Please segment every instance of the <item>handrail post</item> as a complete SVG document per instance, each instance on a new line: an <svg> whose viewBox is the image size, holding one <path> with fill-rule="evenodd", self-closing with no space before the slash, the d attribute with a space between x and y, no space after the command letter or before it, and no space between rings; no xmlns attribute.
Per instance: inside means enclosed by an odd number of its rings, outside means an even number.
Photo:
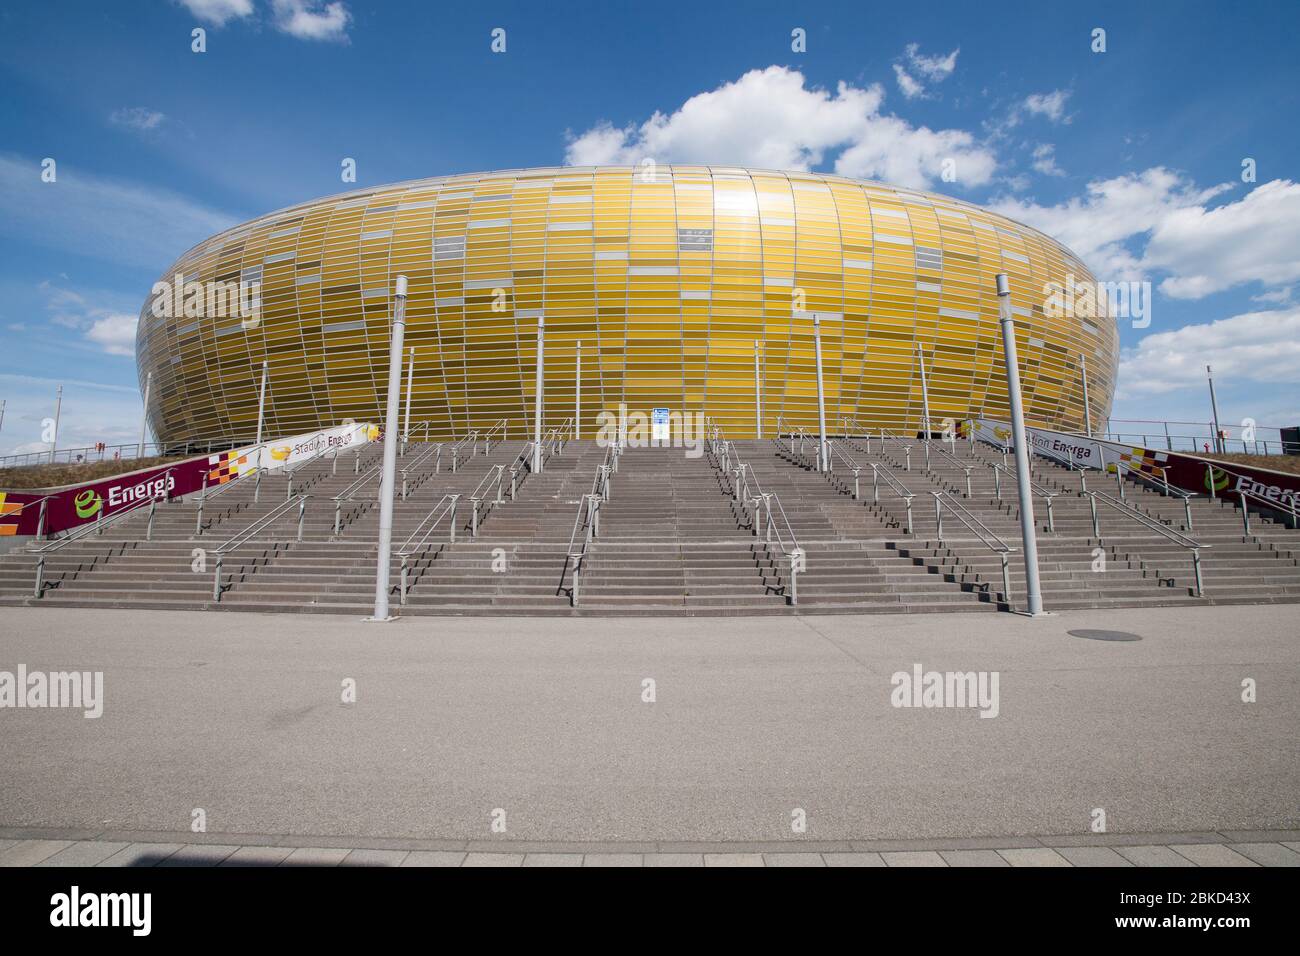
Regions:
<svg viewBox="0 0 1300 956"><path fill-rule="evenodd" d="M36 574L34 592L34 597L38 599L43 598L43 579L45 563L45 555L41 553L38 557L36 569Z"/></svg>
<svg viewBox="0 0 1300 956"><path fill-rule="evenodd" d="M860 468L853 468L854 484L853 499L857 501L859 497L860 477Z"/></svg>
<svg viewBox="0 0 1300 956"><path fill-rule="evenodd" d="M1192 549L1192 555L1196 597L1202 596L1203 588L1203 582L1201 566L1200 547Z"/></svg>
<svg viewBox="0 0 1300 956"><path fill-rule="evenodd" d="M906 533L910 535L914 534L914 527L912 507L912 495L904 496L907 519Z"/></svg>
<svg viewBox="0 0 1300 956"><path fill-rule="evenodd" d="M1089 498L1094 537L1100 542L1100 536L1099 521L1096 500L1096 492L1090 492L1086 496Z"/></svg>
<svg viewBox="0 0 1300 956"><path fill-rule="evenodd" d="M504 465L499 464L495 467L497 476L495 481L496 487L496 502L498 505L503 504L503 493L502 482Z"/></svg>
<svg viewBox="0 0 1300 956"><path fill-rule="evenodd" d="M297 539L300 543L303 537L305 510L307 498L305 494L300 500L297 535Z"/></svg>
<svg viewBox="0 0 1300 956"><path fill-rule="evenodd" d="M151 498L146 534L146 540L151 541L157 502L157 496Z"/></svg>
<svg viewBox="0 0 1300 956"><path fill-rule="evenodd" d="M479 504L480 498L476 496L470 497L471 509L471 539L476 539L478 534L479 512Z"/></svg>
<svg viewBox="0 0 1300 956"><path fill-rule="evenodd" d="M36 541L44 541L44 528L46 513L47 498L41 501L41 506L39 511L36 535Z"/></svg>
<svg viewBox="0 0 1300 956"><path fill-rule="evenodd" d="M1192 523L1192 512L1190 504L1190 496L1186 496L1183 498L1185 510L1186 531L1194 531ZM1293 504L1293 519L1294 517L1294 502Z"/></svg>
<svg viewBox="0 0 1300 956"><path fill-rule="evenodd" d="M407 602L408 580L408 556L402 553L400 567L400 592L399 603L404 606Z"/></svg>
<svg viewBox="0 0 1300 956"><path fill-rule="evenodd" d="M218 550L214 574L213 595L213 601L219 603L222 591L221 586L221 575L223 560L223 555Z"/></svg>
<svg viewBox="0 0 1300 956"><path fill-rule="evenodd" d="M942 506L939 492L931 492L934 496L936 517L936 537L939 542L943 544Z"/></svg>
<svg viewBox="0 0 1300 956"><path fill-rule="evenodd" d="M1212 500L1216 498L1216 492L1213 474L1213 466L1209 463L1205 463L1206 471L1207 475L1206 480L1206 484L1209 490L1209 495Z"/></svg>
<svg viewBox="0 0 1300 956"><path fill-rule="evenodd" d="M1248 505L1244 491L1238 491L1239 495L1243 518L1244 534L1251 535L1249 514L1248 509Z"/></svg>
<svg viewBox="0 0 1300 956"><path fill-rule="evenodd" d="M905 470L910 472L910 445L904 446L905 458Z"/></svg>
<svg viewBox="0 0 1300 956"><path fill-rule="evenodd" d="M874 463L871 464L872 473L873 495L873 503L878 505L879 501L878 472L878 466Z"/></svg>
<svg viewBox="0 0 1300 956"><path fill-rule="evenodd" d="M1003 597L1008 609L1012 608L1010 587L1009 564L1009 554L1006 551L1000 552L1003 587Z"/></svg>
<svg viewBox="0 0 1300 956"><path fill-rule="evenodd" d="M336 505L336 509L334 527L334 535L337 536L341 533L341 512L342 498L335 498Z"/></svg>
<svg viewBox="0 0 1300 956"><path fill-rule="evenodd" d="M995 492L997 501L1001 502L1002 500L1001 477L1001 466L994 463L993 468L995 475Z"/></svg>
<svg viewBox="0 0 1300 956"><path fill-rule="evenodd" d="M1048 528L1049 532L1055 532L1053 505L1055 495L1046 495L1048 518Z"/></svg>
<svg viewBox="0 0 1300 956"><path fill-rule="evenodd" d="M449 543L454 544L456 541L456 517L458 506L459 494L453 494L450 515L450 528Z"/></svg>

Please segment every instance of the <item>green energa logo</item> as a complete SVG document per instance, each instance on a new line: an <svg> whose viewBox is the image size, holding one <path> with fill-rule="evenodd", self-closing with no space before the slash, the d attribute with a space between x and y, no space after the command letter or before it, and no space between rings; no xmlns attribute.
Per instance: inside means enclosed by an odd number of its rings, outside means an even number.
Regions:
<svg viewBox="0 0 1300 956"><path fill-rule="evenodd" d="M1223 490L1229 483L1229 477L1227 473L1219 468L1211 466L1207 471L1203 480L1207 489L1211 489L1217 491Z"/></svg>
<svg viewBox="0 0 1300 956"><path fill-rule="evenodd" d="M101 509L103 502L103 498L91 489L86 489L74 497L74 506L77 516L84 519L95 516Z"/></svg>

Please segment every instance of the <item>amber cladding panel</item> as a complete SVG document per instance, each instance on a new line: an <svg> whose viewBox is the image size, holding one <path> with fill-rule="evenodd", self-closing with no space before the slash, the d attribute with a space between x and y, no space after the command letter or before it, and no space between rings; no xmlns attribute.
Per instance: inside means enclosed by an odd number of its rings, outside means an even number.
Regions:
<svg viewBox="0 0 1300 956"><path fill-rule="evenodd" d="M1092 276L1072 252L1032 229L950 197L825 175L700 166L535 169L444 177L357 191L281 210L217 235L184 254L160 279L206 285L241 280L260 285L256 322L235 315L154 315L152 295L143 308L136 341L140 377L153 372L149 417L163 441L244 440L255 433L260 368L269 363L266 434L282 436L353 420L379 421L387 383L391 291L396 274L409 276L406 341L416 357L411 416L430 437L450 437L506 419L519 437L532 430L538 317L545 316L545 421L556 426L574 414L577 353L582 351L582 436L593 437L599 413L620 407L706 413L735 438L754 434L754 355L761 356L765 434L783 424L814 429L818 418L811 313L820 314L828 422L903 430L917 429L923 407L917 353L926 356L932 419L1008 416L994 275L1010 275L1028 422L1082 430L1081 358L1086 357L1093 422L1107 418L1114 389L1118 339L1112 320L1052 316L1046 308L1048 283L1092 282Z"/></svg>

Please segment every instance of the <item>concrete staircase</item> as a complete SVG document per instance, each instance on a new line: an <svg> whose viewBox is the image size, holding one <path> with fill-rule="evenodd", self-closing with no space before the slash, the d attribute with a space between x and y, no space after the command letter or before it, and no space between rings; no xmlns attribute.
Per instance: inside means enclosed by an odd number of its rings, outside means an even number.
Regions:
<svg viewBox="0 0 1300 956"><path fill-rule="evenodd" d="M1023 566L1018 550L1010 556L1008 593L996 542L1021 547L1013 462L991 447L961 443L926 448L918 441L857 437L836 440L832 473L814 471L812 442L737 441L692 458L676 448L625 448L599 511L599 533L586 552L577 608L571 605L571 538L580 507L607 452L589 440L554 449L537 475L520 462L523 441L465 444L453 471L450 451L413 443L399 461L408 494L394 503L393 542L398 552L447 495L459 495L454 544L447 519L408 557L406 602L399 605L400 558L392 558L393 606L398 614L632 615L890 613L1021 608L1025 598ZM380 448L366 445L355 454L313 460L294 471L239 481L205 500L200 518L198 497L158 504L148 541L145 510L47 554L43 596L32 597L38 544L0 557L0 604L370 613L374 597ZM1246 535L1238 508L1220 499L1192 498L1190 531L1183 502L1126 478L1124 503L1201 544L1203 594L1196 596L1189 549L1118 511L1099 504L1100 536L1078 473L1036 456L1031 462L1044 603L1047 609L1300 601L1300 533L1256 515ZM755 517L752 497L771 495L777 536ZM793 604L788 552L796 544L806 558ZM1091 473L1087 490L1118 497L1116 478ZM223 592L214 601L213 582L217 552L221 552ZM476 537L468 498L477 492L481 498ZM299 540L298 499L308 495ZM261 530L221 550L261 521ZM491 479L502 473L500 500ZM912 496L910 520L902 492Z"/></svg>

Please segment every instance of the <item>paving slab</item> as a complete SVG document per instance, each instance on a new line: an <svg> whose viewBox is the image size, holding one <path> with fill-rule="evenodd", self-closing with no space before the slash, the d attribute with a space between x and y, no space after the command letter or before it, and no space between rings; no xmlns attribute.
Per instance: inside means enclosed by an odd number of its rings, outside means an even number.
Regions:
<svg viewBox="0 0 1300 956"><path fill-rule="evenodd" d="M826 864L821 854L804 852L791 852L789 853L771 853L763 854L765 865L769 867L825 867Z"/></svg>
<svg viewBox="0 0 1300 956"><path fill-rule="evenodd" d="M235 845L187 844L158 863L159 867L194 867L215 866L219 864L240 848Z"/></svg>
<svg viewBox="0 0 1300 956"><path fill-rule="evenodd" d="M339 866L352 850L346 848L310 847L300 847L293 850L283 861L282 866L301 866L328 867Z"/></svg>
<svg viewBox="0 0 1300 956"><path fill-rule="evenodd" d="M1081 846L1079 847L1053 847L1054 850L1076 867L1132 867L1133 863L1122 856L1111 847L1103 846Z"/></svg>
<svg viewBox="0 0 1300 956"><path fill-rule="evenodd" d="M641 867L643 863L642 853L586 853L583 862L583 867Z"/></svg>
<svg viewBox="0 0 1300 956"><path fill-rule="evenodd" d="M183 844L171 843L140 842L130 844L120 851L98 864L99 867L149 867L157 865L174 854L182 848Z"/></svg>
<svg viewBox="0 0 1300 956"><path fill-rule="evenodd" d="M522 866L525 854L507 853L472 852L467 854L462 864L465 867L517 867Z"/></svg>
<svg viewBox="0 0 1300 956"><path fill-rule="evenodd" d="M960 849L958 850L943 850L938 852L949 867L1006 867L1010 865L998 852L992 849Z"/></svg>
<svg viewBox="0 0 1300 956"><path fill-rule="evenodd" d="M887 866L881 854L872 852L838 852L822 854L824 861L828 867L881 867Z"/></svg>
<svg viewBox="0 0 1300 956"><path fill-rule="evenodd" d="M104 860L123 849L130 844L122 842L79 841L40 862L37 866L44 867L79 867L96 866Z"/></svg>
<svg viewBox="0 0 1300 956"><path fill-rule="evenodd" d="M218 865L224 867L238 866L255 867L272 867L280 865L294 850L290 847L258 846L242 846Z"/></svg>
<svg viewBox="0 0 1300 956"><path fill-rule="evenodd" d="M468 854L464 852L434 851L412 851L401 863L401 867L460 867Z"/></svg>
<svg viewBox="0 0 1300 956"><path fill-rule="evenodd" d="M1186 844L1172 847L1178 854L1187 858L1200 867L1250 867L1260 865L1253 860L1222 844Z"/></svg>
<svg viewBox="0 0 1300 956"><path fill-rule="evenodd" d="M1290 849L1278 843L1234 843L1229 846L1234 851L1247 857L1260 865L1272 867L1295 867L1300 866L1300 853Z"/></svg>
<svg viewBox="0 0 1300 956"><path fill-rule="evenodd" d="M704 866L709 867L739 867L764 866L763 856L759 853L705 853L704 858Z"/></svg>
<svg viewBox="0 0 1300 956"><path fill-rule="evenodd" d="M648 867L704 867L704 854L678 853L651 853L643 855L643 866Z"/></svg>
<svg viewBox="0 0 1300 956"><path fill-rule="evenodd" d="M368 849L354 849L345 857L342 866L386 867L399 867L411 851L403 850L367 848Z"/></svg>
<svg viewBox="0 0 1300 956"><path fill-rule="evenodd" d="M523 867L580 867L584 865L584 855L580 853L527 853L524 858Z"/></svg>
<svg viewBox="0 0 1300 956"><path fill-rule="evenodd" d="M948 865L938 852L932 851L897 851L895 852L885 852L881 854L887 866L892 867L944 867Z"/></svg>
<svg viewBox="0 0 1300 956"><path fill-rule="evenodd" d="M1071 867L1070 861L1054 850L1049 848L1025 849L1007 849L996 851L1013 867Z"/></svg>
<svg viewBox="0 0 1300 956"><path fill-rule="evenodd" d="M1137 867L1194 867L1195 863L1166 846L1156 845L1141 845L1137 846L1119 846L1115 847L1116 852Z"/></svg>
<svg viewBox="0 0 1300 956"><path fill-rule="evenodd" d="M73 845L72 840L50 840L32 839L20 841L7 849L0 852L0 867L21 867L34 866Z"/></svg>

